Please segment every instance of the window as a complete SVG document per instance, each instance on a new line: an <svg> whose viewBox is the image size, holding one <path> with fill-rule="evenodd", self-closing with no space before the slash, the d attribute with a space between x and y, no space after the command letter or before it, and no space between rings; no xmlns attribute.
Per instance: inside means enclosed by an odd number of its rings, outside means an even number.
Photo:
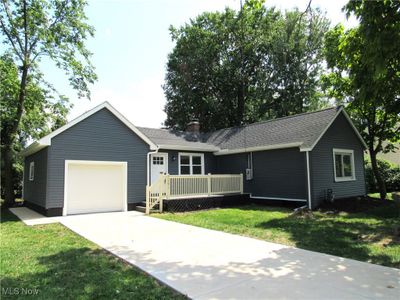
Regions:
<svg viewBox="0 0 400 300"><path fill-rule="evenodd" d="M179 175L203 175L204 173L204 154L190 153L179 153Z"/></svg>
<svg viewBox="0 0 400 300"><path fill-rule="evenodd" d="M352 150L340 149L333 149L334 169L335 181L346 181L355 180L354 165L354 151Z"/></svg>
<svg viewBox="0 0 400 300"><path fill-rule="evenodd" d="M164 157L162 156L154 156L153 155L152 160L153 165L164 165Z"/></svg>
<svg viewBox="0 0 400 300"><path fill-rule="evenodd" d="M29 180L32 181L34 180L34 162L30 162L29 169Z"/></svg>

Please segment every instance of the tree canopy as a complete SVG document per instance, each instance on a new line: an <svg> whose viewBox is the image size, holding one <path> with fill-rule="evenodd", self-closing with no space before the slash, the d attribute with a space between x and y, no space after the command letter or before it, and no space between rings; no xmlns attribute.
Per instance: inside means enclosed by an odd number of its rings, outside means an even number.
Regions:
<svg viewBox="0 0 400 300"><path fill-rule="evenodd" d="M170 33L176 44L168 59L164 88L167 101L165 109L167 116L165 126L183 129L191 119L199 119L204 130L209 130L255 122L261 120L290 115L318 108L326 103L321 96L319 78L323 69L323 39L329 25L328 20L317 10L308 9L304 12L294 10L281 13L273 8L269 9L264 6L262 1L247 1L239 12L228 8L222 12L203 13L180 28L170 27Z"/></svg>
<svg viewBox="0 0 400 300"><path fill-rule="evenodd" d="M13 171L12 175L14 191L18 194L21 194L21 186L23 170L23 159L18 154L27 144L29 141L40 138L66 123L66 117L71 106L68 100L62 96L55 98L54 94L50 89L46 89L41 86L40 74L28 76L27 81L25 105L25 113L23 114L16 138L11 146ZM17 111L15 104L15 100L18 95L19 89L19 72L17 66L9 55L4 55L0 57L0 98L1 140L7 139L5 135L7 131L3 129L8 127L11 122L15 119ZM2 154L1 159L1 166L5 165L4 157ZM0 180L5 181L5 175L2 171ZM4 195L3 188L0 195Z"/></svg>
<svg viewBox="0 0 400 300"><path fill-rule="evenodd" d="M39 118L46 119L46 114L41 111L42 116L38 116L37 113L48 94L37 83L50 87L45 81L39 69L39 62L44 56L54 62L58 68L64 70L68 77L70 84L77 92L79 97L90 97L89 85L94 82L97 78L90 60L91 54L85 46L86 39L94 34L94 28L87 23L87 18L84 10L87 3L83 0L0 0L0 29L2 42L7 46L6 52L17 67L14 71L17 72L18 81L10 85L17 88L16 94L5 86L4 91L10 105L5 109L4 114L8 119L2 126L2 133L1 148L3 161L2 172L5 176L2 185L5 192L5 199L8 206L13 202L14 196L12 181L13 148L21 133L28 132L23 130L23 119L27 122L28 120L35 121L31 126L43 125ZM65 107L59 103L53 105L52 109L63 115ZM29 119L30 114L35 116ZM10 78L16 78L11 74Z"/></svg>
<svg viewBox="0 0 400 300"><path fill-rule="evenodd" d="M325 48L326 59L328 67L331 71L324 79L328 94L342 103L347 104L347 108L368 146L373 170L379 186L382 198L385 198L386 190L382 179L379 173L376 158L377 152L385 152L393 150L395 143L400 140L400 8L400 1L350 1L345 8L347 14L354 14L360 21L359 26L346 31L342 25L338 25L327 33Z"/></svg>

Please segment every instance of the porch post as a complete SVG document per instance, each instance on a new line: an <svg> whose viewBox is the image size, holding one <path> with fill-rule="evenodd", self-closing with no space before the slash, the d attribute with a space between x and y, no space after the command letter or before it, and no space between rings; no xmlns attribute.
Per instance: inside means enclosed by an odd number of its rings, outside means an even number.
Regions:
<svg viewBox="0 0 400 300"><path fill-rule="evenodd" d="M212 195L211 194L211 173L208 173L207 180L207 186L208 196Z"/></svg>
<svg viewBox="0 0 400 300"><path fill-rule="evenodd" d="M240 176L240 193L243 194L243 173L241 173Z"/></svg>

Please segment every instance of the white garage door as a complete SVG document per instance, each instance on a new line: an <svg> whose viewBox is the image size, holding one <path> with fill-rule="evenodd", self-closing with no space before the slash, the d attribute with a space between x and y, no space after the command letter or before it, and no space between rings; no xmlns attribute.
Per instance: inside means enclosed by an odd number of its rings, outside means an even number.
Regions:
<svg viewBox="0 0 400 300"><path fill-rule="evenodd" d="M103 212L122 211L126 210L127 204L127 162L110 162L88 161L66 161L65 168L65 190L64 215L87 213Z"/></svg>

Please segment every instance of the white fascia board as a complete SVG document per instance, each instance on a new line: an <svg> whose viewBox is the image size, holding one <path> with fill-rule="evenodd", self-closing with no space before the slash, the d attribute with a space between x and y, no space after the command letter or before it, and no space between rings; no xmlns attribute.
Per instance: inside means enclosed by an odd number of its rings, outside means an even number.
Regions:
<svg viewBox="0 0 400 300"><path fill-rule="evenodd" d="M156 150L157 146L128 120L109 103L107 101L102 103L90 110L84 113L46 136L35 142L30 145L22 151L22 155L26 156L36 152L43 148L51 145L51 139L66 130L80 122L104 108L106 108L112 113L123 123L129 128L145 142L149 145L151 150Z"/></svg>
<svg viewBox="0 0 400 300"><path fill-rule="evenodd" d="M276 144L277 145L261 146L253 147L243 148L228 150L221 150L213 153L217 156L223 155L226 155L242 153L251 152L263 151L279 149L291 148L300 147L302 144L302 142L292 142L294 143Z"/></svg>
<svg viewBox="0 0 400 300"><path fill-rule="evenodd" d="M219 150L219 148L215 147L206 147L202 148L201 146L197 147L182 145L167 145L159 144L158 147L159 149L172 150L192 151L197 152L214 152Z"/></svg>
<svg viewBox="0 0 400 300"><path fill-rule="evenodd" d="M21 151L21 155L24 157L28 156L34 153L39 151L44 148L50 145L51 144L41 143L40 143L37 141L31 144L26 148Z"/></svg>
<svg viewBox="0 0 400 300"><path fill-rule="evenodd" d="M301 152L312 151L317 144L337 118L340 114L341 113L343 113L345 117L358 137L365 148L366 150L367 148L367 146L364 140L354 125L350 118L346 112L343 107L340 107L333 119L331 121L312 145L311 147L305 148L300 148L300 150Z"/></svg>

